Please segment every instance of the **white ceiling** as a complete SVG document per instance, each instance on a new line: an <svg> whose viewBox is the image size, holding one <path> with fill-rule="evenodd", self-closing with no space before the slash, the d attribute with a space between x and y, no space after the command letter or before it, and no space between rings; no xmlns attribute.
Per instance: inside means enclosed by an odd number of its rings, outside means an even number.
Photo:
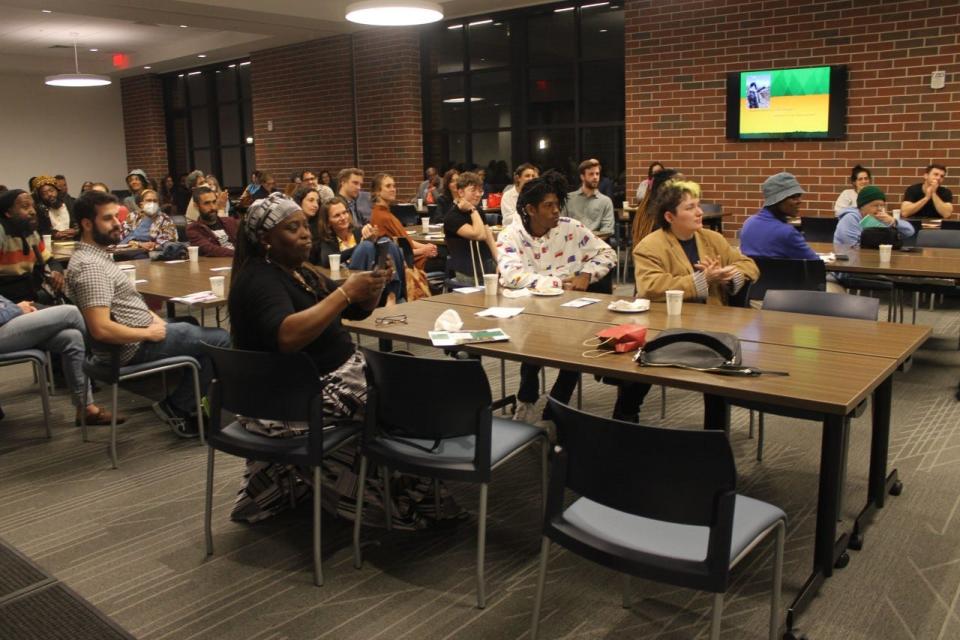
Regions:
<svg viewBox="0 0 960 640"><path fill-rule="evenodd" d="M343 19L349 0L109 0L0 0L0 71L45 74L73 72L72 32L77 34L80 72L125 76L145 73L143 66L151 66L151 72L165 72L243 56L253 51L364 29ZM543 3L535 0L434 0L443 5L446 18L468 16ZM126 54L129 67L117 69L112 58L117 53Z"/></svg>

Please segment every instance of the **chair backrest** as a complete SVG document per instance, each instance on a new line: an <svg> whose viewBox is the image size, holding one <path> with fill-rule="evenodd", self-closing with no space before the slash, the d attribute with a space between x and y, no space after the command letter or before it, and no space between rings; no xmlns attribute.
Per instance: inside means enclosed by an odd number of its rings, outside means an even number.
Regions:
<svg viewBox="0 0 960 640"><path fill-rule="evenodd" d="M495 212L488 213L483 213L485 224L490 225L496 225L500 224L501 220L501 213Z"/></svg>
<svg viewBox="0 0 960 640"><path fill-rule="evenodd" d="M917 238L916 245L920 247L939 248L960 248L960 230L954 229L942 229L938 230L924 230L920 231Z"/></svg>
<svg viewBox="0 0 960 640"><path fill-rule="evenodd" d="M448 254L447 272L458 272L471 275L478 269L478 260L482 260L484 273L495 273L492 263L492 257L486 243L477 242L472 252L470 243L475 242L456 236L447 236L445 240ZM482 284L482 277L477 271L478 284Z"/></svg>
<svg viewBox="0 0 960 640"><path fill-rule="evenodd" d="M826 285L826 271L824 262L820 260L800 260L754 257L760 273L758 281L752 283L749 292L749 299L754 300L762 300L766 291L770 289L785 289L823 291Z"/></svg>
<svg viewBox="0 0 960 640"><path fill-rule="evenodd" d="M485 430L488 442L492 415L490 408L492 397L487 377L479 360L471 359L464 360L420 358L405 354L376 351L361 347L366 363L368 394L366 417L382 430L412 438L437 439L479 434Z"/></svg>
<svg viewBox="0 0 960 640"><path fill-rule="evenodd" d="M185 216L181 215L173 215L171 218L175 224L178 236L178 241L183 242L187 242L188 240L186 230L188 222Z"/></svg>
<svg viewBox="0 0 960 640"><path fill-rule="evenodd" d="M769 310L790 312L868 320L877 320L880 299L871 297L816 291L779 290L767 290L763 300L763 310Z"/></svg>
<svg viewBox="0 0 960 640"><path fill-rule="evenodd" d="M960 230L960 220L947 220L945 219L941 221L941 230Z"/></svg>
<svg viewBox="0 0 960 640"><path fill-rule="evenodd" d="M210 389L211 411L211 438L221 429L221 411L260 419L307 422L310 426L310 445L315 454L322 455L322 437L323 415L322 385L316 367L305 353L280 353L248 351L216 347L204 343L203 350L213 363L213 379Z"/></svg>
<svg viewBox="0 0 960 640"><path fill-rule="evenodd" d="M397 244L400 249L407 267L414 267L414 255L412 246L408 238L400 235L396 240Z"/></svg>
<svg viewBox="0 0 960 640"><path fill-rule="evenodd" d="M801 216L801 231L805 238L809 242L833 242L838 220L835 216L826 217L814 216Z"/></svg>
<svg viewBox="0 0 960 640"><path fill-rule="evenodd" d="M722 208L721 204L717 203L707 203L701 202L700 207L704 214L708 215L715 214L722 214Z"/></svg>
<svg viewBox="0 0 960 640"><path fill-rule="evenodd" d="M416 209L415 205L406 203L395 203L390 205L390 210L399 221L405 226L409 226L419 224L419 218L420 216Z"/></svg>
<svg viewBox="0 0 960 640"><path fill-rule="evenodd" d="M914 218L907 218L907 222L913 226L915 231L915 235L919 234L922 229L922 219Z"/></svg>

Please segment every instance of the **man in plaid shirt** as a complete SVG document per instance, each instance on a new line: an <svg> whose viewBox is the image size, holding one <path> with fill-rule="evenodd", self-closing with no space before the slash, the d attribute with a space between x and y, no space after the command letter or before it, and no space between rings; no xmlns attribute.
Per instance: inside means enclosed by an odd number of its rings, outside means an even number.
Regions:
<svg viewBox="0 0 960 640"><path fill-rule="evenodd" d="M201 354L201 342L223 347L230 347L229 335L222 329L206 328L184 322L167 322L150 310L134 286L118 267L107 248L119 242L122 232L117 216L119 201L111 194L91 190L75 202L75 215L80 225L81 239L70 261L66 279L70 297L83 314L89 335L99 344L120 345L120 364L137 364L174 356L187 355L197 358L201 366L200 376L201 390L207 390L211 377L211 362ZM192 376L183 376L179 384L168 397L154 405L155 412L180 437L195 437L198 433L198 418L190 409L195 406ZM94 345L94 357L103 360L109 359L109 352Z"/></svg>

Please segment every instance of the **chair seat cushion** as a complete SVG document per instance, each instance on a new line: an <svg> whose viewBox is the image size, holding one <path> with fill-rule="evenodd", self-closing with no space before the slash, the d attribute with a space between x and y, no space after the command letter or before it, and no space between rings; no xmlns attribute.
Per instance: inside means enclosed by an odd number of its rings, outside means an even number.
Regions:
<svg viewBox="0 0 960 640"><path fill-rule="evenodd" d="M248 431L238 422L234 422L222 428L218 433L209 432L207 440L208 445L232 455L260 461L309 466L315 465L318 460L312 460L308 453L306 436L288 438L278 437L269 437ZM345 422L323 428L323 451L328 452L337 448L347 440L361 431L363 424L356 422Z"/></svg>
<svg viewBox="0 0 960 640"><path fill-rule="evenodd" d="M567 523L604 542L637 552L675 559L700 562L706 558L709 533L708 527L677 524L633 515L610 508L585 498L580 498L564 511L563 518ZM768 503L737 494L735 502L734 517L730 556L732 562L759 534L777 521L786 517L782 510Z"/></svg>
<svg viewBox="0 0 960 640"><path fill-rule="evenodd" d="M4 363L28 360L38 360L42 362L46 362L46 356L45 352L38 349L24 349L26 350L12 351L13 352L0 353L0 363Z"/></svg>
<svg viewBox="0 0 960 640"><path fill-rule="evenodd" d="M441 439L435 451L428 451L434 447L434 440L398 437L399 439L380 437L369 445L379 454L404 458L412 462L428 465L432 462L451 463L472 463L475 455L476 437L472 435ZM518 449L543 434L542 430L531 425L511 420L494 417L492 421L491 454L490 465L494 466ZM418 448L406 443L411 443L424 449Z"/></svg>

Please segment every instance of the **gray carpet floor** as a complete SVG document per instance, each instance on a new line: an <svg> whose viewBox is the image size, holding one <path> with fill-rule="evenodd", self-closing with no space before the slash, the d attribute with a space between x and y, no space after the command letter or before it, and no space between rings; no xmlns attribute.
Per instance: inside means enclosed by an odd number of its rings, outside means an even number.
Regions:
<svg viewBox="0 0 960 640"><path fill-rule="evenodd" d="M0 401L6 414L0 426L0 535L136 636L148 640L206 638L265 640L337 638L527 638L538 554L538 463L533 456L519 456L494 475L490 490L487 562L488 605L482 612L474 607L475 488L454 484L450 489L473 516L454 528L405 534L365 528L365 566L357 572L352 565L349 522L324 515L323 551L326 586L312 587L309 504L257 525L232 523L228 517L244 462L218 455L215 481L215 556L204 559L201 513L206 452L195 442L177 439L154 418L148 396L123 391L122 409L131 419L122 429L120 470L110 469L106 428L95 431L92 443L82 443L63 389L53 399L53 440L43 439L39 400L28 366L0 369ZM899 468L906 489L879 514L861 552L852 552L850 566L835 573L800 622L810 639L960 639L960 404L953 398L960 375L960 312L950 306L920 314L920 321L934 326L934 338L918 353L911 371L895 375L891 465ZM543 614L542 638L707 638L711 598L706 594L637 581L633 609L620 607L620 577L554 546ZM755 462L756 441L747 437L747 411L734 410L732 438L743 493L780 505L789 514L783 606L791 600L810 570L821 428L814 423L769 416L764 462ZM725 609L723 638L765 638L771 553L766 549L749 557L736 571ZM846 492L845 526L865 501L870 411L853 425ZM643 423L700 429L703 402L697 394L668 390L666 420L660 420L660 394L654 389L640 415ZM587 381L583 406L604 414L612 407L613 388ZM487 362L493 394L499 394L499 365ZM508 362L508 391L515 391L518 366Z"/></svg>

